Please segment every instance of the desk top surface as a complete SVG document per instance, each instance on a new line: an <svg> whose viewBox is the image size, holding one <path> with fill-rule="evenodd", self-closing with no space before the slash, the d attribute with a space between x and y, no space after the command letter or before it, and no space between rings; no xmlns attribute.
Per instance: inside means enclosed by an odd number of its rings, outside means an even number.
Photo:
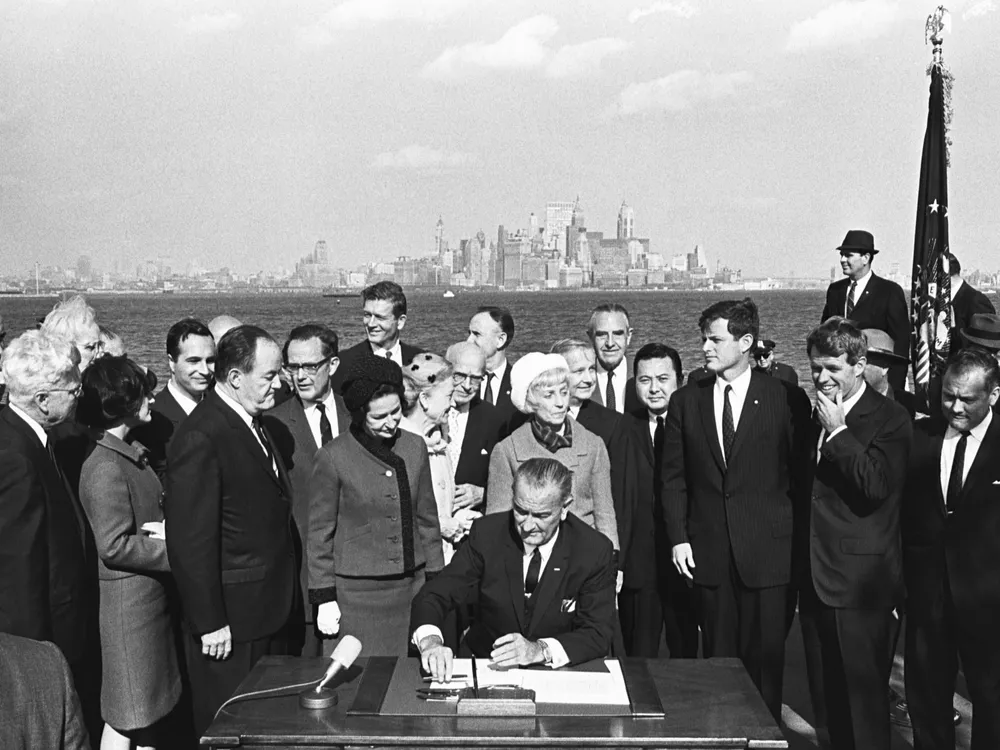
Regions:
<svg viewBox="0 0 1000 750"><path fill-rule="evenodd" d="M788 748L739 659L679 660L648 660L648 669L655 682L666 716L662 719L599 716L565 717L503 718L348 716L366 659L359 659L347 682L338 686L339 702L335 708L313 712L299 707L297 690L290 695L234 703L223 710L202 739L202 744L215 748L307 745L312 748L352 745L384 746L519 747L598 746L740 748ZM319 658L263 657L239 688L237 694L318 680L330 662Z"/></svg>

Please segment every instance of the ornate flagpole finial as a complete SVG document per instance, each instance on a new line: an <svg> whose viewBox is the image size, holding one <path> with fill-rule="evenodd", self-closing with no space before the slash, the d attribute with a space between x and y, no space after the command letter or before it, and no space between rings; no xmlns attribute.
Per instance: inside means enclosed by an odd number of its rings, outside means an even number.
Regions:
<svg viewBox="0 0 1000 750"><path fill-rule="evenodd" d="M928 16L925 27L925 45L929 40L933 45L934 63L941 63L941 47L945 33L950 32L951 24L950 13L944 5L939 5L932 14Z"/></svg>

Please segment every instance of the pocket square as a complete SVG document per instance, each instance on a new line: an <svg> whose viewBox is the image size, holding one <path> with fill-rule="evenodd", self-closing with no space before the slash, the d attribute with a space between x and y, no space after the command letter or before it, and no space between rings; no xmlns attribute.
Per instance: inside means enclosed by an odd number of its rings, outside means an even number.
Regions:
<svg viewBox="0 0 1000 750"><path fill-rule="evenodd" d="M1000 480L997 480L993 482L993 485L1000 485Z"/></svg>
<svg viewBox="0 0 1000 750"><path fill-rule="evenodd" d="M564 599L561 603L561 613L571 613L576 611L576 599Z"/></svg>
<svg viewBox="0 0 1000 750"><path fill-rule="evenodd" d="M481 449L481 455L488 455L488 451L485 449Z"/></svg>

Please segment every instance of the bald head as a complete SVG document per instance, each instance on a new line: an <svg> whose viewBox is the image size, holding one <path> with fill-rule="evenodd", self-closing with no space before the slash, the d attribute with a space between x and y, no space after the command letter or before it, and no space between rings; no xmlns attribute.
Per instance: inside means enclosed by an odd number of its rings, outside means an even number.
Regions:
<svg viewBox="0 0 1000 750"><path fill-rule="evenodd" d="M219 342L224 335L229 331L242 325L241 321L229 315L222 314L214 318L209 322L208 327L211 332L215 342Z"/></svg>
<svg viewBox="0 0 1000 750"><path fill-rule="evenodd" d="M456 382L452 398L456 406L463 406L469 403L479 392L480 384L485 373L486 363L486 356L480 347L473 343L466 341L452 345L447 351L446 358L453 366L453 377L457 381L461 378L461 382Z"/></svg>

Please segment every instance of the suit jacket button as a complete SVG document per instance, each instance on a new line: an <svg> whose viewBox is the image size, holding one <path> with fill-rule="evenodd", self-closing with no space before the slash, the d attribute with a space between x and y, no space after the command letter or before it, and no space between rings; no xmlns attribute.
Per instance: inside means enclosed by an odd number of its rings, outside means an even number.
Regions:
<svg viewBox="0 0 1000 750"><path fill-rule="evenodd" d="M385 475L385 476L390 477L393 475L391 470L386 470Z"/></svg>
<svg viewBox="0 0 1000 750"><path fill-rule="evenodd" d="M397 520L397 516L395 515L391 515L387 518L391 521L395 521Z"/></svg>

